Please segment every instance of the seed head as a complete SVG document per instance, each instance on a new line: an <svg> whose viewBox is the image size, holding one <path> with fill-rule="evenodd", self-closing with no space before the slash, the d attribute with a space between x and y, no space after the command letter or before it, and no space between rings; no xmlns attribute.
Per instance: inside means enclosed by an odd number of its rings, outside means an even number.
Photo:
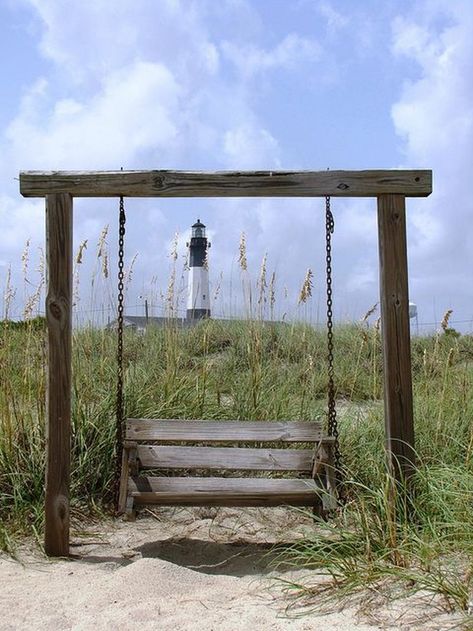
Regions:
<svg viewBox="0 0 473 631"><path fill-rule="evenodd" d="M308 299L312 296L313 280L313 274L312 270L308 267L306 274L301 290L299 295L298 304L302 303L306 303Z"/></svg>
<svg viewBox="0 0 473 631"><path fill-rule="evenodd" d="M271 277L269 285L269 291L270 303L271 309L273 309L275 304L275 284L276 278L275 273L273 270Z"/></svg>
<svg viewBox="0 0 473 631"><path fill-rule="evenodd" d="M445 313L441 322L441 326L444 332L447 330L449 321L453 311L452 309L448 309Z"/></svg>
<svg viewBox="0 0 473 631"><path fill-rule="evenodd" d="M247 271L247 267L246 244L246 236L244 232L242 232L240 237L239 250L239 264L242 271Z"/></svg>
<svg viewBox="0 0 473 631"><path fill-rule="evenodd" d="M370 316L374 314L377 309L378 305L378 302L377 302L369 309L361 319L361 323L363 324L364 323L368 320Z"/></svg>
<svg viewBox="0 0 473 631"><path fill-rule="evenodd" d="M27 277L28 273L29 256L30 240L28 237L21 258L22 263L23 275L25 281L28 281Z"/></svg>
<svg viewBox="0 0 473 631"><path fill-rule="evenodd" d="M84 251L87 247L88 240L86 239L80 244L77 252L75 261L76 265L78 265L82 264L83 255Z"/></svg>

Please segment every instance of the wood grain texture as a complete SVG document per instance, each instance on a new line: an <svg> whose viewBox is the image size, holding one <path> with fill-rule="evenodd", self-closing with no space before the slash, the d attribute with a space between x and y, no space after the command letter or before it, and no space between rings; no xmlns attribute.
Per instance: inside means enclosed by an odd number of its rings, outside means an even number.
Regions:
<svg viewBox="0 0 473 631"><path fill-rule="evenodd" d="M136 504L150 504L196 506L276 506L280 505L303 506L313 506L317 500L317 487L314 481L309 479L226 478L191 478L138 477L140 478L130 478L129 486L131 495L134 499Z"/></svg>
<svg viewBox="0 0 473 631"><path fill-rule="evenodd" d="M126 510L127 499L128 489L129 469L129 465L128 450L125 448L123 448L122 453L122 460L120 480L120 486L119 491L117 511L118 515L124 514Z"/></svg>
<svg viewBox="0 0 473 631"><path fill-rule="evenodd" d="M215 421L193 420L139 419L127 419L126 424L126 438L133 441L185 442L206 442L210 443L225 442L282 442L286 443L299 442L311 442L320 441L325 437L320 422L276 421Z"/></svg>
<svg viewBox="0 0 473 631"><path fill-rule="evenodd" d="M317 446L314 461L313 476L318 486L326 491L322 496L322 509L321 514L337 509L338 503L338 497L336 479L336 472L334 467L335 461L333 450L333 445L321 443Z"/></svg>
<svg viewBox="0 0 473 631"><path fill-rule="evenodd" d="M432 192L432 171L426 170L300 171L194 172L163 170L143 171L73 172L58 171L52 172L25 171L20 173L20 193L26 197L38 197L54 193L69 193L77 197L111 197L123 195L129 197L307 197L329 195L335 197L373 197L383 194L401 194L411 197L426 197Z"/></svg>
<svg viewBox="0 0 473 631"><path fill-rule="evenodd" d="M251 470L274 471L300 471L311 472L313 464L313 451L304 449L271 449L222 447L172 446L139 445L137 450L141 468L152 469L197 469L220 470Z"/></svg>
<svg viewBox="0 0 473 631"><path fill-rule="evenodd" d="M382 330L384 358L384 393L386 440L390 463L394 472L397 477L409 477L415 465L410 337L410 326L408 308L408 272L405 200L403 196L395 195L383 195L378 200L378 218Z"/></svg>
<svg viewBox="0 0 473 631"><path fill-rule="evenodd" d="M45 520L45 552L51 556L67 556L69 552L69 504L71 413L71 392L72 272L72 197L67 194L48 195L46 202L46 254L48 281L46 304L46 313L48 332L48 378L47 401Z"/></svg>

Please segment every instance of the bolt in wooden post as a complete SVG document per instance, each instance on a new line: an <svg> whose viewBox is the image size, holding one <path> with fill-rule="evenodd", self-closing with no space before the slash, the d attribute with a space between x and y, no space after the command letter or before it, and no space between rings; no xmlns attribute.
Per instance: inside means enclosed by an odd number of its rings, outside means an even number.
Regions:
<svg viewBox="0 0 473 631"><path fill-rule="evenodd" d="M384 359L384 394L386 439L389 461L394 475L399 479L408 479L415 465L413 412L409 318L407 249L405 199L403 195L386 194L378 196L378 218L382 328Z"/></svg>
<svg viewBox="0 0 473 631"><path fill-rule="evenodd" d="M71 399L71 344L72 322L72 195L61 193L46 196L46 255L48 275L48 286L46 302L46 313L48 332L48 374L46 439L47 443L46 466L45 530L45 552L51 556L67 556L69 552L69 497L70 475Z"/></svg>

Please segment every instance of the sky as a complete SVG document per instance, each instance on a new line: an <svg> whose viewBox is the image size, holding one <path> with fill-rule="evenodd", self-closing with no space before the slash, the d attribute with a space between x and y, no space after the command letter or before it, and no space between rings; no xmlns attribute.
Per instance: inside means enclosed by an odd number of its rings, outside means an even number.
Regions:
<svg viewBox="0 0 473 631"><path fill-rule="evenodd" d="M425 168L434 170L434 192L429 198L407 199L410 300L417 304L421 326L435 330L447 309L452 309L451 325L462 331L473 331L473 198L470 192L473 170L473 2L467 0L117 0L0 0L0 226L0 282L3 316L20 317L39 296L44 238L44 200L21 198L17 181L19 170L183 169L187 170ZM266 256L267 282L274 271L276 280L275 318L324 320L324 202L320 199L259 199L127 200L126 261L132 272L127 291L127 311L141 314L146 298L157 316L162 313L173 268L181 308L184 294L186 243L191 225L198 217L207 225L212 245L209 257L213 314L235 317L247 308L250 282L255 305L262 260ZM335 313L337 320L358 320L379 298L376 205L371 199L332 199L335 227L333 240ZM75 309L87 315L99 310L102 317L114 316L118 203L114 198L75 201L74 233L75 251L87 240L75 282ZM313 296L307 303L298 305L298 296L308 267L314 274ZM245 233L249 271L243 274L238 265L240 234ZM100 235L107 225L108 231L100 247ZM271 303L266 289L266 316ZM176 240L177 260L171 253Z"/></svg>

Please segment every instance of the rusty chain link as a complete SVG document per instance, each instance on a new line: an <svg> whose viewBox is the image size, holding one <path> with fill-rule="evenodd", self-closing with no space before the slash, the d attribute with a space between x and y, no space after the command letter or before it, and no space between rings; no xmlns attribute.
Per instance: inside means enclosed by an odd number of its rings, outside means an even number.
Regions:
<svg viewBox="0 0 473 631"><path fill-rule="evenodd" d="M334 449L334 463L338 481L340 479L340 475L342 463L339 442L339 435L336 410L336 401L334 377L333 331L332 270L332 258L331 245L332 235L334 231L334 220L331 208L331 201L330 196L325 196L326 225L326 283L327 305L327 339L328 387L328 433L335 438Z"/></svg>
<svg viewBox="0 0 473 631"><path fill-rule="evenodd" d="M124 405L123 384L123 332L124 310L124 244L126 217L123 197L121 195L119 205L119 228L118 251L118 279L117 334L117 379L116 402L116 454L114 486L116 507L118 508L123 442Z"/></svg>

